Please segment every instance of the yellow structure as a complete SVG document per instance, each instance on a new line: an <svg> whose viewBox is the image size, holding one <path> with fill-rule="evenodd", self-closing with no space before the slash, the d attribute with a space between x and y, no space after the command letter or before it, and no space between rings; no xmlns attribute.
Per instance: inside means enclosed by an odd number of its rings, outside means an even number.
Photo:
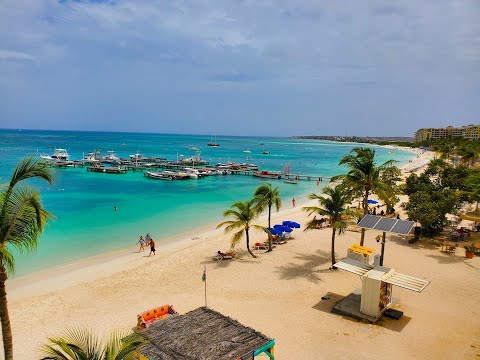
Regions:
<svg viewBox="0 0 480 360"><path fill-rule="evenodd" d="M480 125L466 125L468 126L457 127L449 126L445 128L423 128L416 131L415 136L415 141L419 142L427 140L433 140L452 137L459 137L469 139L476 140L480 139Z"/></svg>
<svg viewBox="0 0 480 360"><path fill-rule="evenodd" d="M349 248L351 251L365 255L369 255L373 254L376 250L374 249L358 245L359 244L352 244Z"/></svg>

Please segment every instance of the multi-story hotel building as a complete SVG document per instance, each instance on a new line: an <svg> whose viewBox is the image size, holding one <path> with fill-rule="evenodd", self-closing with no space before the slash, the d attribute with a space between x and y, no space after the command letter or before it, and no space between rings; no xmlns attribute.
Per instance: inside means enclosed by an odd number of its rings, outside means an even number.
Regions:
<svg viewBox="0 0 480 360"><path fill-rule="evenodd" d="M476 140L480 139L480 125L466 125L468 126L457 127L449 126L445 128L423 128L416 131L415 136L415 141L433 140L451 137L460 137L468 139L472 139Z"/></svg>

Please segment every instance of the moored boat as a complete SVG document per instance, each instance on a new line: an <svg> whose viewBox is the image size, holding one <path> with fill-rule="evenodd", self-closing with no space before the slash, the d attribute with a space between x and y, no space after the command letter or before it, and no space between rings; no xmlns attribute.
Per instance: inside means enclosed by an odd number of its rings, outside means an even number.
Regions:
<svg viewBox="0 0 480 360"><path fill-rule="evenodd" d="M262 170L264 171L257 171L253 172L253 176L260 177L260 178L279 179L281 178L281 174L277 172L271 172L267 170Z"/></svg>
<svg viewBox="0 0 480 360"><path fill-rule="evenodd" d="M54 149L54 153L51 155L40 155L40 158L44 160L56 162L57 161L69 161L70 156L67 151L66 149L65 149L58 148Z"/></svg>
<svg viewBox="0 0 480 360"><path fill-rule="evenodd" d="M170 174L167 174L163 172L145 172L144 175L146 177L159 180L175 180L175 179L174 175Z"/></svg>

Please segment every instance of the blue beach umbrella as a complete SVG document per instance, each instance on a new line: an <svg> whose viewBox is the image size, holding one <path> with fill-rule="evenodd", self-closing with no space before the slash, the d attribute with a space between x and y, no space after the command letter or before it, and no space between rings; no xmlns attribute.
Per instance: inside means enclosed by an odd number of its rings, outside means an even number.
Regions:
<svg viewBox="0 0 480 360"><path fill-rule="evenodd" d="M291 232L293 231L290 227L282 225L277 224L273 226L275 227L274 228L283 232Z"/></svg>
<svg viewBox="0 0 480 360"><path fill-rule="evenodd" d="M292 221L283 221L283 225L286 226L293 228L300 228L300 224L296 222Z"/></svg>
<svg viewBox="0 0 480 360"><path fill-rule="evenodd" d="M378 201L374 200L370 200L369 198L368 203L371 204L378 204Z"/></svg>
<svg viewBox="0 0 480 360"><path fill-rule="evenodd" d="M275 228L266 228L266 230L271 231L269 232L273 235L281 235L282 233L282 231L281 230L274 227Z"/></svg>

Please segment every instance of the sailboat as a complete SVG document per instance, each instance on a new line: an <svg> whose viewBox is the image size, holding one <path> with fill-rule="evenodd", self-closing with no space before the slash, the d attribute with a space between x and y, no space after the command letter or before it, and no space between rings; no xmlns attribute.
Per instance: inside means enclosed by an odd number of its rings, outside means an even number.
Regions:
<svg viewBox="0 0 480 360"><path fill-rule="evenodd" d="M283 173L285 178L284 182L286 183L293 184L298 184L298 180L294 178L295 179L290 179L290 175L291 171L290 168L290 164L288 163L284 166Z"/></svg>
<svg viewBox="0 0 480 360"><path fill-rule="evenodd" d="M216 142L216 135L215 137L215 141L212 140L212 136L211 139L211 140L208 144L207 142L207 146L212 147L219 147L220 145L220 144Z"/></svg>

